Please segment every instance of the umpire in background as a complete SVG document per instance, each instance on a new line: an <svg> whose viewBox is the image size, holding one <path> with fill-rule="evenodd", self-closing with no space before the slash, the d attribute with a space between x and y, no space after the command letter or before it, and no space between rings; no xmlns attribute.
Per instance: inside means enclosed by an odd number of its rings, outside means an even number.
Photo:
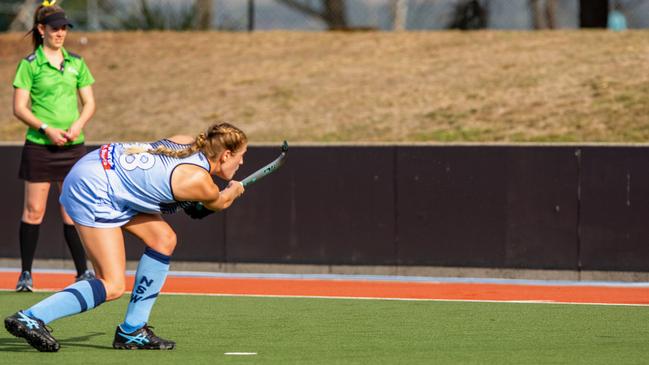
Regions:
<svg viewBox="0 0 649 365"><path fill-rule="evenodd" d="M63 45L68 29L72 27L61 7L54 5L55 1L44 1L35 11L33 27L31 31L34 52L19 63L13 84L14 90L13 105L14 115L28 126L18 177L24 180L24 203L19 235L22 269L15 291L32 291L31 270L38 239L40 225L44 216L51 182L55 182L60 189L65 176L78 159L86 153L82 129L96 111L92 87L94 80L83 59L79 56L65 50ZM73 258L77 272L76 280L93 279L94 275L87 268L85 252L71 219L60 206L63 222L63 233ZM81 99L83 107L79 114L77 92Z"/></svg>

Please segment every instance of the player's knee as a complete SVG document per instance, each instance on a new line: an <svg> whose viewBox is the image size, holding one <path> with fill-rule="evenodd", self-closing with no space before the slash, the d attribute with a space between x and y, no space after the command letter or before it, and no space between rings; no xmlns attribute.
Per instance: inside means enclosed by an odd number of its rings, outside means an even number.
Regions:
<svg viewBox="0 0 649 365"><path fill-rule="evenodd" d="M156 247L151 247L155 250L165 255L170 255L174 252L176 245L177 241L177 237L174 231L170 230L164 233L158 238L158 242L156 243Z"/></svg>
<svg viewBox="0 0 649 365"><path fill-rule="evenodd" d="M46 208L44 204L32 203L27 203L24 208L22 220L26 223L31 224L39 224L42 222L45 212L45 208Z"/></svg>

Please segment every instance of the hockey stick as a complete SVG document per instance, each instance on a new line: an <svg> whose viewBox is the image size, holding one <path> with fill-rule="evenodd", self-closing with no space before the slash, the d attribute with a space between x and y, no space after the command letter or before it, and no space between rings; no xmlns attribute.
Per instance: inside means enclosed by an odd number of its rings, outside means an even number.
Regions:
<svg viewBox="0 0 649 365"><path fill-rule="evenodd" d="M245 178L241 182L244 187L246 187L254 183L260 179L266 176L275 171L285 163L287 156L288 146L287 141L284 141L281 148L282 152L278 158L268 164Z"/></svg>
<svg viewBox="0 0 649 365"><path fill-rule="evenodd" d="M281 148L283 152L276 159L248 176L241 181L241 184L246 187L252 184L275 171L285 163L287 157L288 147L287 141L284 141ZM190 207L184 208L186 213L191 217L195 219L201 219L215 212L204 207L202 203L199 202Z"/></svg>

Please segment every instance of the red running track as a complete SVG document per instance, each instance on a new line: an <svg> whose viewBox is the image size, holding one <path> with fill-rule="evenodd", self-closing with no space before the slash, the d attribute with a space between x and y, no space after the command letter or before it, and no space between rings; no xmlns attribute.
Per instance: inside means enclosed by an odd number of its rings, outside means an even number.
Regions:
<svg viewBox="0 0 649 365"><path fill-rule="evenodd" d="M238 278L192 277L178 277L171 275L167 278L162 293L177 293L223 295L291 296L308 297L330 297L375 298L417 300L437 300L527 302L579 303L637 305L649 305L649 287L618 286L532 285L506 284L417 282L341 280L299 279ZM33 276L36 290L59 290L72 283L74 279L73 274L49 273L35 272ZM11 290L15 288L18 272L0 272L0 289ZM132 277L127 279L129 292L132 287Z"/></svg>

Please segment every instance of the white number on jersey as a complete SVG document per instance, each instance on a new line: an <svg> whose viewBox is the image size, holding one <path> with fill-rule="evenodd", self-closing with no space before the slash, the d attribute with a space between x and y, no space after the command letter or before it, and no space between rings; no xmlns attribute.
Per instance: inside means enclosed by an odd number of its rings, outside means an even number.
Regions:
<svg viewBox="0 0 649 365"><path fill-rule="evenodd" d="M145 152L134 154L124 154L120 155L119 160L120 165L126 170L129 171L139 168L144 170L148 170L154 166L155 162L154 156L152 154Z"/></svg>

